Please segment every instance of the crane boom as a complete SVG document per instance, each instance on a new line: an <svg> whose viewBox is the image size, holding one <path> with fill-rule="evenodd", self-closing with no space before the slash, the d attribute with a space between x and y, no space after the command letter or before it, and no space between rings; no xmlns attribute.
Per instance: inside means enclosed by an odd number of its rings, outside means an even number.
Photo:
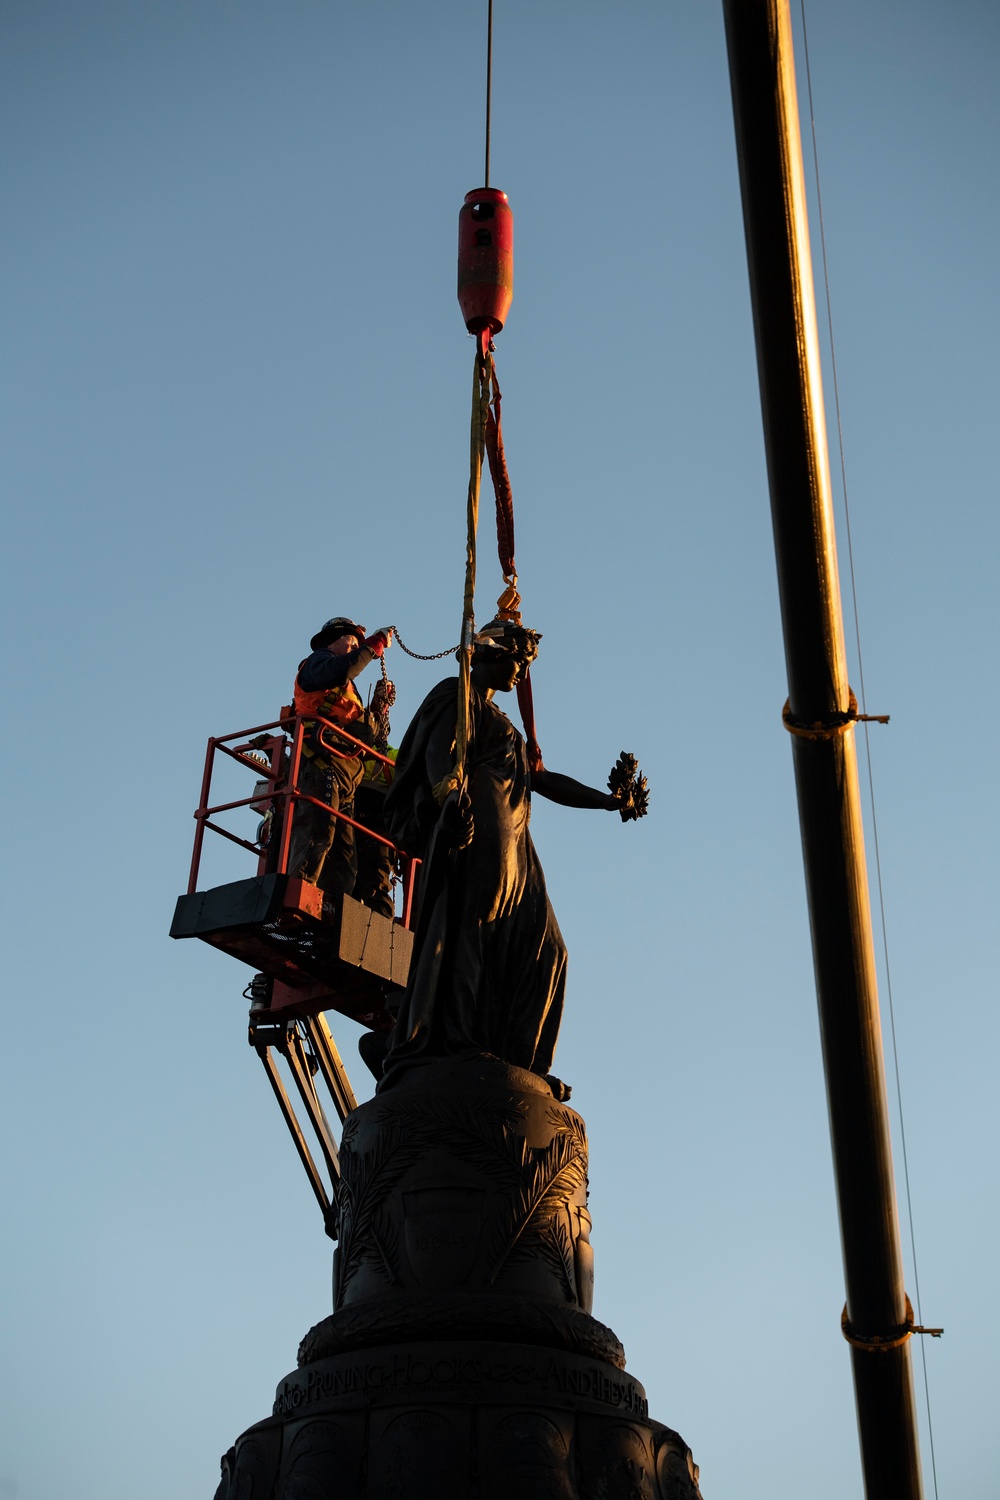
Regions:
<svg viewBox="0 0 1000 1500"><path fill-rule="evenodd" d="M724 0L725 15L789 691L784 718L792 740L847 1290L843 1328L851 1349L867 1500L920 1500L921 1476L908 1340L914 1326L904 1287L891 1153L854 730L856 707L848 683L834 527L788 0Z"/></svg>

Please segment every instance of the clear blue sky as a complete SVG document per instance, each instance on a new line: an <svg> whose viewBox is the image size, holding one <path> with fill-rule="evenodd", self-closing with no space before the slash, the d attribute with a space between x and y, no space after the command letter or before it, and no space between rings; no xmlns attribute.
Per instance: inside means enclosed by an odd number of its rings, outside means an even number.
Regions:
<svg viewBox="0 0 1000 1500"><path fill-rule="evenodd" d="M3 8L4 472L8 570L6 1122L3 1500L180 1500L213 1493L219 1453L269 1406L304 1331L328 1311L330 1246L245 1031L244 969L204 946L165 936L186 869L205 738L273 715L313 629L334 611L397 625L416 650L440 650L458 637L471 356L454 297L455 217L481 173L484 4L329 0L8 0ZM526 616L546 637L535 679L540 736L550 766L599 783L622 747L637 751L651 779L652 814L641 826L540 805L534 832L570 952L570 992L557 1065L590 1129L598 1315L620 1334L654 1411L693 1445L708 1500L861 1495L848 1349L838 1333L843 1286L789 746L780 723L784 675L721 7L697 0L497 0L493 176L516 210L516 302L498 349ZM893 715L873 737L875 782L924 1319L948 1330L928 1351L941 1496L996 1496L994 1288L1000 1245L996 1184L997 300L997 10L985 0L843 2L811 9L811 49L869 709ZM438 672L392 653L398 732ZM486 518L479 614L497 597ZM355 1027L334 1029L352 1059Z"/></svg>

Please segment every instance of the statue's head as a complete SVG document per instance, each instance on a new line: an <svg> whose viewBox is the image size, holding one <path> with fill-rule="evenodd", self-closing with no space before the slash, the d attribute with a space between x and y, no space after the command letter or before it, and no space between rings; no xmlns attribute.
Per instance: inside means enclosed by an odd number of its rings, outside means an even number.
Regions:
<svg viewBox="0 0 1000 1500"><path fill-rule="evenodd" d="M524 668L537 658L541 634L509 619L498 616L475 633L473 651L473 664L487 664L503 657L512 657Z"/></svg>

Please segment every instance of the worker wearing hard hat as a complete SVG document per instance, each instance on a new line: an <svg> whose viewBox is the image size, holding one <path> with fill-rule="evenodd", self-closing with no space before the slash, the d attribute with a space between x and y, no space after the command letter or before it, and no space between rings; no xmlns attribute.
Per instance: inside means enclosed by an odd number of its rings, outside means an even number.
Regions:
<svg viewBox="0 0 1000 1500"><path fill-rule="evenodd" d="M370 745L374 737L354 681L391 644L392 630L386 627L366 638L364 628L347 617L333 617L311 639L312 654L300 664L295 682L294 710L305 718L298 790L351 818L355 790L363 775L363 752L348 740L339 738L319 718L341 726L352 736ZM333 817L314 803L296 800L288 865L289 873L316 884L329 893L350 893L358 869L353 826L341 818Z"/></svg>
<svg viewBox="0 0 1000 1500"><path fill-rule="evenodd" d="M354 897L375 911L389 918L394 916L393 880L397 873L395 849L380 840L387 836L384 818L385 795L392 781L393 769L385 761L396 762L397 750L389 744L390 726L390 711L395 701L395 685L386 678L383 671L383 679L377 683L372 694L368 711L374 735L373 749L386 760L370 757L364 760L363 776L355 795L355 815L357 822L379 837L357 837L357 875L353 891Z"/></svg>

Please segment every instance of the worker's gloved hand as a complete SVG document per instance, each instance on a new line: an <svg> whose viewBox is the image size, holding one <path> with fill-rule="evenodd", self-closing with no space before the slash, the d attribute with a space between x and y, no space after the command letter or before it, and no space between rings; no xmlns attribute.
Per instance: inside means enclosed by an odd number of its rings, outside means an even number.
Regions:
<svg viewBox="0 0 1000 1500"><path fill-rule="evenodd" d="M372 714L377 717L383 713L387 713L394 706L396 699L396 690L395 685L391 680L378 680L372 693L371 708Z"/></svg>
<svg viewBox="0 0 1000 1500"><path fill-rule="evenodd" d="M365 644L377 657L381 657L384 651L391 644L393 631L391 627L383 627L365 639Z"/></svg>

